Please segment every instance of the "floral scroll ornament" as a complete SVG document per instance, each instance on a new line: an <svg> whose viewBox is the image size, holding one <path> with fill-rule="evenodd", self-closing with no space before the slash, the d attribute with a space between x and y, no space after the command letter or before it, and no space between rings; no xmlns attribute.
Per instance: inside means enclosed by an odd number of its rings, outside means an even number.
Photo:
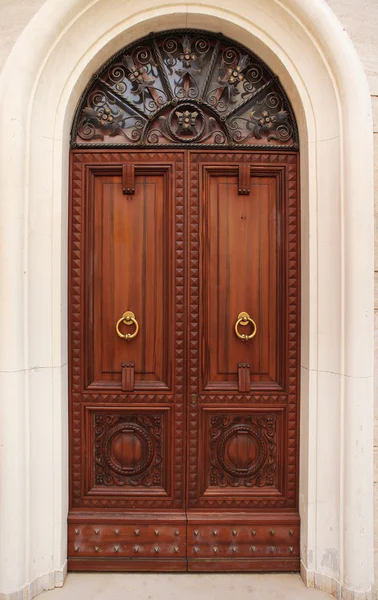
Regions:
<svg viewBox="0 0 378 600"><path fill-rule="evenodd" d="M233 95L237 94L237 91L235 89L239 83L243 82L244 78L243 71L247 66L249 61L249 57L247 55L243 55L239 58L238 65L229 67L223 77L219 77L218 80L221 83L227 83Z"/></svg>
<svg viewBox="0 0 378 600"><path fill-rule="evenodd" d="M184 77L186 75L192 76L200 73L201 69L193 65L198 59L197 54L193 53L191 49L191 41L188 36L184 36L182 41L183 49L183 53L179 54L179 59L182 63L182 68L175 71L180 77Z"/></svg>
<svg viewBox="0 0 378 600"><path fill-rule="evenodd" d="M100 124L104 127L108 126L112 126L114 119L114 118L109 107L101 107L97 112L97 117L99 120Z"/></svg>
<svg viewBox="0 0 378 600"><path fill-rule="evenodd" d="M168 38L162 46L164 58L164 63L167 67L168 73L173 78L174 95L180 99L189 98L193 99L198 97L200 91L199 82L202 71L202 66L205 57L210 48L210 44L206 39L198 38L192 38L188 35L184 35L181 39L174 36Z"/></svg>
<svg viewBox="0 0 378 600"><path fill-rule="evenodd" d="M249 62L249 55L240 55L234 48L227 48L223 53L220 70L221 73L218 77L218 86L212 89L208 96L208 103L212 106L219 112L224 112L228 110L230 106L235 103L240 95L239 85L244 83L245 76L243 72L247 67Z"/></svg>
<svg viewBox="0 0 378 600"><path fill-rule="evenodd" d="M141 104L147 112L153 112L166 103L167 99L165 92L156 86L156 77L152 74L152 70L156 65L152 58L151 52L147 49L141 48L136 54L134 58L130 55L123 56L122 62L127 70L127 77L132 85L132 95L139 96L139 100L135 99L133 102L137 105Z"/></svg>
<svg viewBox="0 0 378 600"><path fill-rule="evenodd" d="M287 121L288 113L285 111L280 111L276 114L271 114L269 111L265 110L261 112L261 117L256 117L254 111L252 111L250 117L251 123L255 123L253 130L253 135L258 139L262 139L263 134L268 134L268 138L273 139L278 139L278 136L273 135L269 135L276 128Z"/></svg>
<svg viewBox="0 0 378 600"><path fill-rule="evenodd" d="M298 134L294 115L288 99L277 78L261 60L246 49L223 37L196 30L178 30L170 32L153 34L122 50L96 73L80 105L75 120L72 135L73 147L97 145L146 147L151 146L206 145L216 147L229 144L234 146L298 149Z"/></svg>
<svg viewBox="0 0 378 600"><path fill-rule="evenodd" d="M269 141L276 140L280 142L287 142L293 136L293 130L289 120L289 113L282 106L282 101L278 94L273 92L268 94L263 101L257 102L247 116L235 116L229 122L229 128L233 131L232 138L235 143L243 143L249 138L261 139L265 138Z"/></svg>
<svg viewBox="0 0 378 600"><path fill-rule="evenodd" d="M105 135L112 137L119 135L123 136L131 142L137 142L140 140L144 126L142 119L131 114L127 115L121 108L117 107L116 102L109 99L106 95L100 91L96 91L89 97L87 106L85 106L82 112L82 118L78 127L78 134L83 140L99 139L103 139Z"/></svg>
<svg viewBox="0 0 378 600"><path fill-rule="evenodd" d="M187 110L183 112L176 110L175 114L176 114L178 124L182 133L192 133L195 131L197 118L200 112L196 111L191 112Z"/></svg>
<svg viewBox="0 0 378 600"><path fill-rule="evenodd" d="M226 143L226 136L215 119L211 115L207 114L193 103L182 103L179 108L175 108L166 115L159 116L157 120L153 122L151 127L147 132L146 139L148 144L161 144L182 142L183 143L192 143L200 140L203 142L210 140L214 145L221 145Z"/></svg>
<svg viewBox="0 0 378 600"><path fill-rule="evenodd" d="M133 59L130 55L123 56L123 63L128 70L128 80L132 83L134 87L133 92L138 95L142 96L149 87L153 86L155 79L153 76L148 76L146 67L142 66L136 66Z"/></svg>

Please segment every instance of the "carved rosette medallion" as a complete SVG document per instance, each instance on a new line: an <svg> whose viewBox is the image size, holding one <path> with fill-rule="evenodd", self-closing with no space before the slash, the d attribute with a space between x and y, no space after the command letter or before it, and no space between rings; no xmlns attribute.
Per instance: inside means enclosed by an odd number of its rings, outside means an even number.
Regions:
<svg viewBox="0 0 378 600"><path fill-rule="evenodd" d="M94 419L95 434L94 438L95 450L95 479L96 485L115 486L162 486L163 436L162 416L158 415L101 415L95 414Z"/></svg>
<svg viewBox="0 0 378 600"><path fill-rule="evenodd" d="M174 109L169 115L168 120L169 129L173 137L182 142L190 141L194 142L199 139L203 134L205 126L205 118L202 110L201 110L192 104L183 104L178 108Z"/></svg>
<svg viewBox="0 0 378 600"><path fill-rule="evenodd" d="M227 144L227 134L208 109L202 108L192 103L183 103L165 113L159 115L157 119L147 128L146 143L157 146L177 144L186 145L198 142L206 144L210 142L213 145L219 146Z"/></svg>
<svg viewBox="0 0 378 600"><path fill-rule="evenodd" d="M233 416L222 416L218 415L211 418L210 435L210 486L255 487L275 486L276 458L276 415L262 416L249 416L245 417Z"/></svg>
<svg viewBox="0 0 378 600"><path fill-rule="evenodd" d="M110 469L123 476L135 476L140 474L148 467L152 460L153 456L153 445L146 429L134 423L120 423L109 430L104 438L103 451L103 457Z"/></svg>
<svg viewBox="0 0 378 600"><path fill-rule="evenodd" d="M278 79L262 61L247 49L222 36L196 30L176 30L151 35L123 49L110 59L94 76L77 110L71 137L73 147L116 147L183 146L187 145L216 147L224 145L250 148L261 147L298 149L298 131L292 107Z"/></svg>

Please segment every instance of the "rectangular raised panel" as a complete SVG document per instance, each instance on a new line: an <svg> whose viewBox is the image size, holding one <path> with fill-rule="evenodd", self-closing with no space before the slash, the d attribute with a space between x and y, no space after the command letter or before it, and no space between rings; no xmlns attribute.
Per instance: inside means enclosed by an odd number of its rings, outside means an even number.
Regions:
<svg viewBox="0 0 378 600"><path fill-rule="evenodd" d="M269 175L252 170L249 179L250 195L239 195L239 170L233 166L225 165L221 168L203 166L203 239L202 262L204 353L203 389L238 389L238 363L250 363L251 388L266 383L282 387L281 367L282 353L282 311L281 268L282 219L279 193L279 173ZM235 326L239 313L245 311L255 321L257 330L253 339L244 342L235 334ZM237 328L241 335L253 333L254 326L250 323L244 327L243 321Z"/></svg>
<svg viewBox="0 0 378 600"><path fill-rule="evenodd" d="M200 422L198 458L200 478L198 483L200 496L210 500L214 498L227 500L230 508L234 505L234 499L242 497L247 500L264 497L271 500L283 498L283 473L285 466L285 409L269 407L260 408L240 407L235 406L231 408L202 406L200 410Z"/></svg>
<svg viewBox="0 0 378 600"><path fill-rule="evenodd" d="M172 488L172 442L174 435L172 428L172 408L140 407L117 407L111 406L104 408L87 406L84 410L84 424L87 436L86 493L88 497L125 496L161 496L168 497Z"/></svg>
<svg viewBox="0 0 378 600"><path fill-rule="evenodd" d="M123 195L122 170L104 172L94 169L89 170L88 188L89 192L87 209L89 218L87 237L89 243L88 264L88 280L93 284L88 288L87 315L89 346L87 371L87 386L92 388L104 385L120 387L122 378L122 363L135 362L135 389L170 389L172 384L172 283L172 252L170 190L171 169L167 167L160 168L137 165L135 169L135 195ZM126 311L133 311L139 326L139 331L135 338L128 341L119 337L116 332L116 323ZM134 334L136 325L120 322L119 329L122 335Z"/></svg>

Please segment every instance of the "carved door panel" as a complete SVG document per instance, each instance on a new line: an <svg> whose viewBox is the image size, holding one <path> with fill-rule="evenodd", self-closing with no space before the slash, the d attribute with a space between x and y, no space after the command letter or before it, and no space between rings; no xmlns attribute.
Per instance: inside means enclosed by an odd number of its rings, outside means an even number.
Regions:
<svg viewBox="0 0 378 600"><path fill-rule="evenodd" d="M293 154L231 153L199 153L191 153L190 180L191 184L189 233L190 245L189 391L191 399L188 409L188 570L284 570L299 569L299 522L297 500L297 465L298 273L297 155Z"/></svg>
<svg viewBox="0 0 378 600"><path fill-rule="evenodd" d="M184 395L184 218L183 153L94 152L72 154L71 224L71 359L71 505L69 517L69 567L75 570L97 569L112 570L186 570L186 524L184 497Z"/></svg>

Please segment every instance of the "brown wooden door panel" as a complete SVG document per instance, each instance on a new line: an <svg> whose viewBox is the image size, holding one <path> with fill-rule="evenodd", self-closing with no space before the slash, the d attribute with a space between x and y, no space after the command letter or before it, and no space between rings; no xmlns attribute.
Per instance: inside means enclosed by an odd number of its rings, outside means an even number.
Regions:
<svg viewBox="0 0 378 600"><path fill-rule="evenodd" d="M249 183L250 195L239 195L238 166L226 165L208 167L205 165L202 170L203 210L201 284L203 288L201 317L203 330L203 353L202 358L203 390L238 390L238 363L250 363L251 388L261 383L275 383L278 389L282 388L280 361L284 356L280 334L283 295L279 294L281 270L278 263L281 258L280 242L282 238L279 199L277 192L279 173L268 175L258 172L252 172ZM257 332L253 339L244 343L236 336L234 326L241 311L247 311L257 324ZM239 326L240 332L250 334L254 328Z"/></svg>
<svg viewBox="0 0 378 600"><path fill-rule="evenodd" d="M70 500L68 553L70 568L76 570L186 570L186 526L184 484L185 471L184 364L185 325L184 316L184 157L182 152L149 153L139 152L93 152L88 153L74 152L71 157L70 318ZM118 337L115 327L117 321L128 308L134 312L139 325L138 335L129 341ZM133 179L135 193L124 194L124 173ZM121 324L122 332L135 329ZM135 364L135 374L131 376L131 364Z"/></svg>
<svg viewBox="0 0 378 600"><path fill-rule="evenodd" d="M151 151L92 151L74 151L71 156L70 257L70 498L68 554L70 570L142 570L181 571L296 570L299 566L298 463L299 265L298 156L291 152ZM130 342L117 336L115 324L127 309L134 313L140 330ZM256 336L244 342L235 334L235 321L244 310L256 321ZM133 332L135 327L120 323L121 333ZM241 332L251 333L251 324L238 326Z"/></svg>
<svg viewBox="0 0 378 600"><path fill-rule="evenodd" d="M159 168L137 165L135 169L135 195L123 195L122 170L110 175L108 170L90 169L88 175L88 187L93 193L93 202L88 206L89 216L88 222L93 228L93 247L88 252L88 279L93 281L88 297L87 328L93 333L88 351L87 388L121 387L121 366L123 362L135 362L135 389L153 389L170 390L172 385L172 314L172 236L169 231L171 201L170 183L172 179L170 168L163 166ZM115 325L123 313L128 310L134 313L139 325L138 336L129 342L114 335ZM121 324L121 333L129 333L129 327ZM131 325L130 332L135 328Z"/></svg>
<svg viewBox="0 0 378 600"><path fill-rule="evenodd" d="M188 459L187 514L190 525L188 532L188 570L289 569L298 564L297 451L298 436L297 425L298 411L297 388L298 366L298 230L297 157L293 154L228 153L202 151L190 153L191 191L189 209L190 311L189 350ZM256 322L258 332L251 340L243 341L237 337L234 326L240 311L247 311ZM288 520L282 525L283 512Z"/></svg>

